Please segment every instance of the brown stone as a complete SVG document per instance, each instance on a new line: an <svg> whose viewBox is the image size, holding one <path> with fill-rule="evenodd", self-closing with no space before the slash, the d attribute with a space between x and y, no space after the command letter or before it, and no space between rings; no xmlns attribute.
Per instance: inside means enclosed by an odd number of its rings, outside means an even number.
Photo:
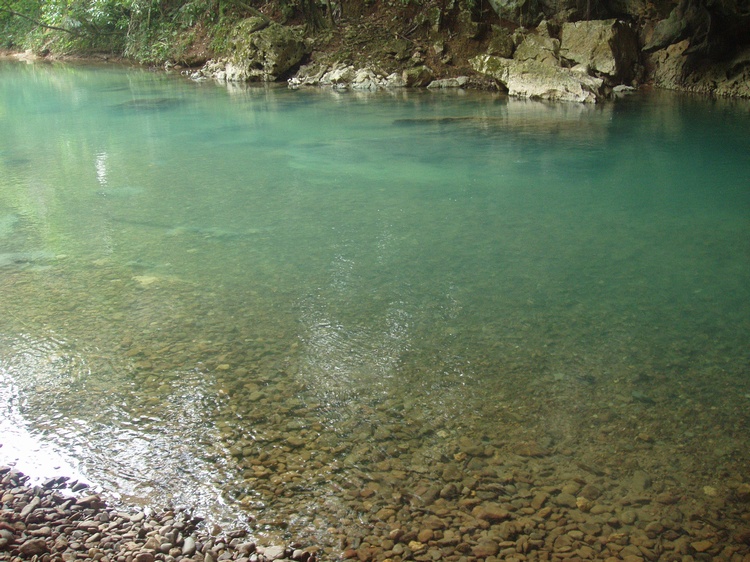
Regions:
<svg viewBox="0 0 750 562"><path fill-rule="evenodd" d="M419 541L410 541L408 544L409 549L414 553L418 553L426 549L426 545Z"/></svg>
<svg viewBox="0 0 750 562"><path fill-rule="evenodd" d="M669 493L665 491L664 493L658 494L655 498L657 502L667 505L671 505L677 503L680 499L680 497L674 494Z"/></svg>
<svg viewBox="0 0 750 562"><path fill-rule="evenodd" d="M94 494L80 498L75 502L79 505L85 507L101 507L103 504L101 499L99 495Z"/></svg>
<svg viewBox="0 0 750 562"><path fill-rule="evenodd" d="M375 515L376 518L386 521L395 515L395 510L390 508L381 508Z"/></svg>
<svg viewBox="0 0 750 562"><path fill-rule="evenodd" d="M695 551L700 553L705 552L710 549L713 545L712 541L706 540L701 541L693 542L692 541L691 546Z"/></svg>
<svg viewBox="0 0 750 562"><path fill-rule="evenodd" d="M448 481L456 481L461 480L462 474L458 466L450 462L443 470L442 475L443 480Z"/></svg>
<svg viewBox="0 0 750 562"><path fill-rule="evenodd" d="M357 557L360 562L367 562L374 559L376 553L377 553L378 549L371 547L360 547L357 551Z"/></svg>
<svg viewBox="0 0 750 562"><path fill-rule="evenodd" d="M750 502L750 484L744 483L737 487L736 496L740 501L745 502Z"/></svg>
<svg viewBox="0 0 750 562"><path fill-rule="evenodd" d="M549 497L548 493L542 492L538 492L531 501L531 507L535 509L535 510L539 510L545 503Z"/></svg>
<svg viewBox="0 0 750 562"><path fill-rule="evenodd" d="M583 487L578 493L578 495L585 498L589 500L594 500L598 499L601 495L601 491L595 486L588 484Z"/></svg>
<svg viewBox="0 0 750 562"><path fill-rule="evenodd" d="M535 442L529 442L527 443L522 443L518 445L515 451L518 455L528 457L541 457L549 455L549 451L541 446Z"/></svg>
<svg viewBox="0 0 750 562"><path fill-rule="evenodd" d="M446 521L435 515L430 515L432 516L427 517L423 522L424 527L435 530L448 528Z"/></svg>
<svg viewBox="0 0 750 562"><path fill-rule="evenodd" d="M40 539L31 539L26 541L19 547L19 551L22 556L29 557L42 554L47 553L49 549L44 539L38 538Z"/></svg>
<svg viewBox="0 0 750 562"><path fill-rule="evenodd" d="M499 545L497 542L490 540L486 539L484 540L480 540L472 549L472 554L478 558L485 558L491 556L495 556L499 551Z"/></svg>
<svg viewBox="0 0 750 562"><path fill-rule="evenodd" d="M737 541L743 543L750 545L750 529L745 529L737 533L736 538Z"/></svg>
<svg viewBox="0 0 750 562"><path fill-rule="evenodd" d="M476 507L472 510L472 514L475 518L493 523L504 521L510 518L510 513L499 505L492 503L486 503Z"/></svg>

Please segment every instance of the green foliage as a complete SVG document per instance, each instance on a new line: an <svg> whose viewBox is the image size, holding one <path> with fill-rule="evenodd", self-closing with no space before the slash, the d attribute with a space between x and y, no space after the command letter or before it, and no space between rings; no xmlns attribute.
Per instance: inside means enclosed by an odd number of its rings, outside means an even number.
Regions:
<svg viewBox="0 0 750 562"><path fill-rule="evenodd" d="M218 14L218 3L213 0L193 0L185 3L176 10L175 21L180 25L184 27L192 27L200 21L210 21Z"/></svg>
<svg viewBox="0 0 750 562"><path fill-rule="evenodd" d="M25 38L35 29L36 25L29 19L25 19L14 15L13 13L22 13L27 14L30 19L37 19L41 17L41 6L40 2L32 0L0 0L0 47L9 49L18 48L18 49L25 48L27 44Z"/></svg>
<svg viewBox="0 0 750 562"><path fill-rule="evenodd" d="M201 22L208 24L219 17L220 0L0 0L0 46L11 49L49 50L61 53L103 51L130 56L141 62L162 62L168 59L179 59L179 55L186 50L192 40L192 34L186 31Z"/></svg>
<svg viewBox="0 0 750 562"><path fill-rule="evenodd" d="M228 55L231 51L231 40L235 22L234 18L230 19L223 16L211 29L211 40L210 47L211 51L219 55Z"/></svg>

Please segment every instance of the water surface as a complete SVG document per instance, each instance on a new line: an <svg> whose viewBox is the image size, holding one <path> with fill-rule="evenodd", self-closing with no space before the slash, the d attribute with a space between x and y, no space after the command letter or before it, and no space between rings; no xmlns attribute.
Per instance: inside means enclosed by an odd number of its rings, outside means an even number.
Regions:
<svg viewBox="0 0 750 562"><path fill-rule="evenodd" d="M140 70L3 63L0 67L0 411L0 459L41 475L59 469L86 479L110 496L139 504L186 503L223 525L252 522L258 536L295 537L338 553L341 536L360 539L441 510L462 510L461 498L526 497L519 491L596 480L610 506L631 493L632 475L646 471L655 484L640 494L676 493L701 510L747 481L750 393L750 104L647 92L596 107L517 101L496 94L448 92L340 93L268 87L228 88ZM428 503L436 488L444 497Z"/></svg>

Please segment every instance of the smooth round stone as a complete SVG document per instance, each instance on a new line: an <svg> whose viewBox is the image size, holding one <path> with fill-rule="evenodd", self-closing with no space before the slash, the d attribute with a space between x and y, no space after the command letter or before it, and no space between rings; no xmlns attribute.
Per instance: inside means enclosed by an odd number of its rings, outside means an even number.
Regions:
<svg viewBox="0 0 750 562"><path fill-rule="evenodd" d="M576 508L577 506L576 497L570 493L562 492L554 498L555 503L560 506L572 508Z"/></svg>
<svg viewBox="0 0 750 562"><path fill-rule="evenodd" d="M635 511L631 510L626 510L621 513L619 518L624 524L628 525L632 525L637 519L637 515Z"/></svg>
<svg viewBox="0 0 750 562"><path fill-rule="evenodd" d="M183 542L182 553L183 556L192 556L196 551L196 540L192 537L186 537L184 543Z"/></svg>
<svg viewBox="0 0 750 562"><path fill-rule="evenodd" d="M499 552L500 548L498 543L494 541L490 540L482 540L475 545L472 549L472 553L475 557L480 558L485 558L491 556L495 556Z"/></svg>

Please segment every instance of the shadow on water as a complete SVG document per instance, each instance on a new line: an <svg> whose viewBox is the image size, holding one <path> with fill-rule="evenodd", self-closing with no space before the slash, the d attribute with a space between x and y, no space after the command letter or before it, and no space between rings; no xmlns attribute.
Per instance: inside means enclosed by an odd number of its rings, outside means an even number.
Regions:
<svg viewBox="0 0 750 562"><path fill-rule="evenodd" d="M157 112L171 110L175 109L183 105L184 100L177 98L160 97L156 98L139 98L126 101L112 106L114 108L126 112Z"/></svg>

